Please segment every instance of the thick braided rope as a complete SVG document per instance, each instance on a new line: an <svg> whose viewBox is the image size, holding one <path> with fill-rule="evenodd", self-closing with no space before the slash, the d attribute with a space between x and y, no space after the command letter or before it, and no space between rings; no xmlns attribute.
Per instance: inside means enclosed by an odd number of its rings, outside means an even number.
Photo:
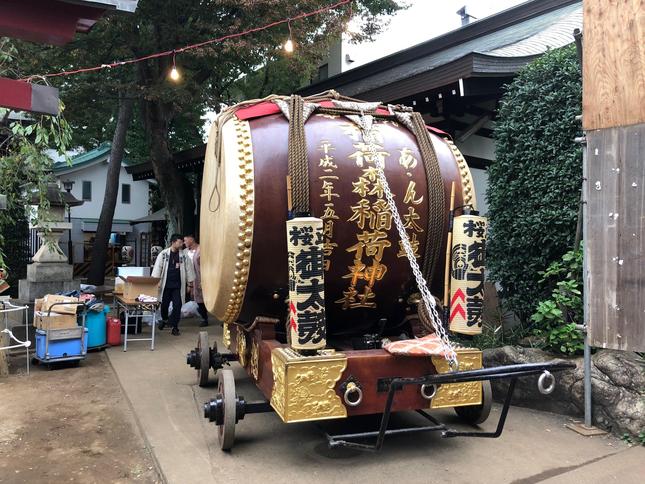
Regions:
<svg viewBox="0 0 645 484"><path fill-rule="evenodd" d="M412 119L414 134L418 142L425 168L427 182L428 204L428 227L422 272L426 280L433 281L432 277L441 256L441 248L443 239L445 211L445 197L443 179L441 174L437 157L424 121L420 113L414 111Z"/></svg>
<svg viewBox="0 0 645 484"><path fill-rule="evenodd" d="M300 214L310 213L309 200L309 179L308 164L304 124L304 113L303 115L304 102L303 98L297 95L293 95L289 100L289 123L288 146L288 170L291 181L293 206L292 209L293 213Z"/></svg>

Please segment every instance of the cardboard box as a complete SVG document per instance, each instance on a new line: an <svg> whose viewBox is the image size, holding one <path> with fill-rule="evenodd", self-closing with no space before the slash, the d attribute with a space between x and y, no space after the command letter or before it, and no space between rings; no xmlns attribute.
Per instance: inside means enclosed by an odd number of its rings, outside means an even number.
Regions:
<svg viewBox="0 0 645 484"><path fill-rule="evenodd" d="M43 300L42 298L36 298L34 302L34 311L38 312L42 310Z"/></svg>
<svg viewBox="0 0 645 484"><path fill-rule="evenodd" d="M44 330L53 329L65 329L77 327L77 316L70 314L64 314L52 312L50 313L43 311L36 311L34 314L34 319L33 324L36 328Z"/></svg>
<svg viewBox="0 0 645 484"><path fill-rule="evenodd" d="M42 302L41 310L45 312L49 311L52 305L56 304L53 308L52 312L62 313L66 314L75 315L77 311L79 299L75 297L56 295L45 295ZM59 303L71 303L69 304L58 304Z"/></svg>
<svg viewBox="0 0 645 484"><path fill-rule="evenodd" d="M125 279L123 294L123 297L128 300L135 300L139 295L143 294L147 296L158 297L159 290L158 285L161 278L151 277L129 276Z"/></svg>
<svg viewBox="0 0 645 484"><path fill-rule="evenodd" d="M116 273L114 293L117 294L123 294L124 291L125 281L129 276L143 276L147 277L150 276L150 267L138 267L128 266L124 267L115 267Z"/></svg>

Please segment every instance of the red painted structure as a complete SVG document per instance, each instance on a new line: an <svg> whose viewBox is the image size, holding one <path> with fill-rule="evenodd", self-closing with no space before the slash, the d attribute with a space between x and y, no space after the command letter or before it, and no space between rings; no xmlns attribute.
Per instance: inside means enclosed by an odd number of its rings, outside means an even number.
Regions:
<svg viewBox="0 0 645 484"><path fill-rule="evenodd" d="M62 0L0 0L0 37L5 36L44 44L63 45L71 41L77 32L87 33L106 10L110 9L135 11L137 0L104 1ZM0 78L0 106L18 110L35 112L58 115L58 90L49 86L35 85L26 82Z"/></svg>

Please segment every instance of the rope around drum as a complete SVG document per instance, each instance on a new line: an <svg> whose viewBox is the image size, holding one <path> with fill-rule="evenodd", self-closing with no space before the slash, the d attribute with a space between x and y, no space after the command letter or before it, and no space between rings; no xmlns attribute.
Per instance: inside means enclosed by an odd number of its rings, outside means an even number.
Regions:
<svg viewBox="0 0 645 484"><path fill-rule="evenodd" d="M402 220L394 202L393 195L386 178L383 163L378 155L378 150L375 145L375 137L372 130L373 124L373 117L360 112L360 125L363 139L371 153L379 178L384 190L389 209L392 214L400 238L418 287L421 293L423 302L430 316L430 320L435 331L440 337L444 357L447 361L452 371L456 371L458 367L457 355L442 324L436 308L435 301L429 290L415 256Z"/></svg>

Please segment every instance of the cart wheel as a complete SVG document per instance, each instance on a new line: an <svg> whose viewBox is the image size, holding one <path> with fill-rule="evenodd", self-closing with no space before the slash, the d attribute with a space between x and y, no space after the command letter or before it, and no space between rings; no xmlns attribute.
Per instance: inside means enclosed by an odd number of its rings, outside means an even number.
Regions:
<svg viewBox="0 0 645 484"><path fill-rule="evenodd" d="M482 383L482 401L481 405L456 407L454 409L458 416L467 423L475 425L480 424L486 421L490 414L492 405L492 390L490 382L491 381L485 380Z"/></svg>
<svg viewBox="0 0 645 484"><path fill-rule="evenodd" d="M233 445L235 437L236 413L236 404L235 383L233 371L229 369L225 369L220 372L218 384L218 392L221 396L223 401L223 414L222 425L217 425L219 443L222 450L226 451L231 449Z"/></svg>
<svg viewBox="0 0 645 484"><path fill-rule="evenodd" d="M199 351L200 355L200 367L197 371L198 386L202 387L206 386L208 382L208 377L210 366L210 350L208 344L208 333L205 331L200 331L199 333L197 347Z"/></svg>

